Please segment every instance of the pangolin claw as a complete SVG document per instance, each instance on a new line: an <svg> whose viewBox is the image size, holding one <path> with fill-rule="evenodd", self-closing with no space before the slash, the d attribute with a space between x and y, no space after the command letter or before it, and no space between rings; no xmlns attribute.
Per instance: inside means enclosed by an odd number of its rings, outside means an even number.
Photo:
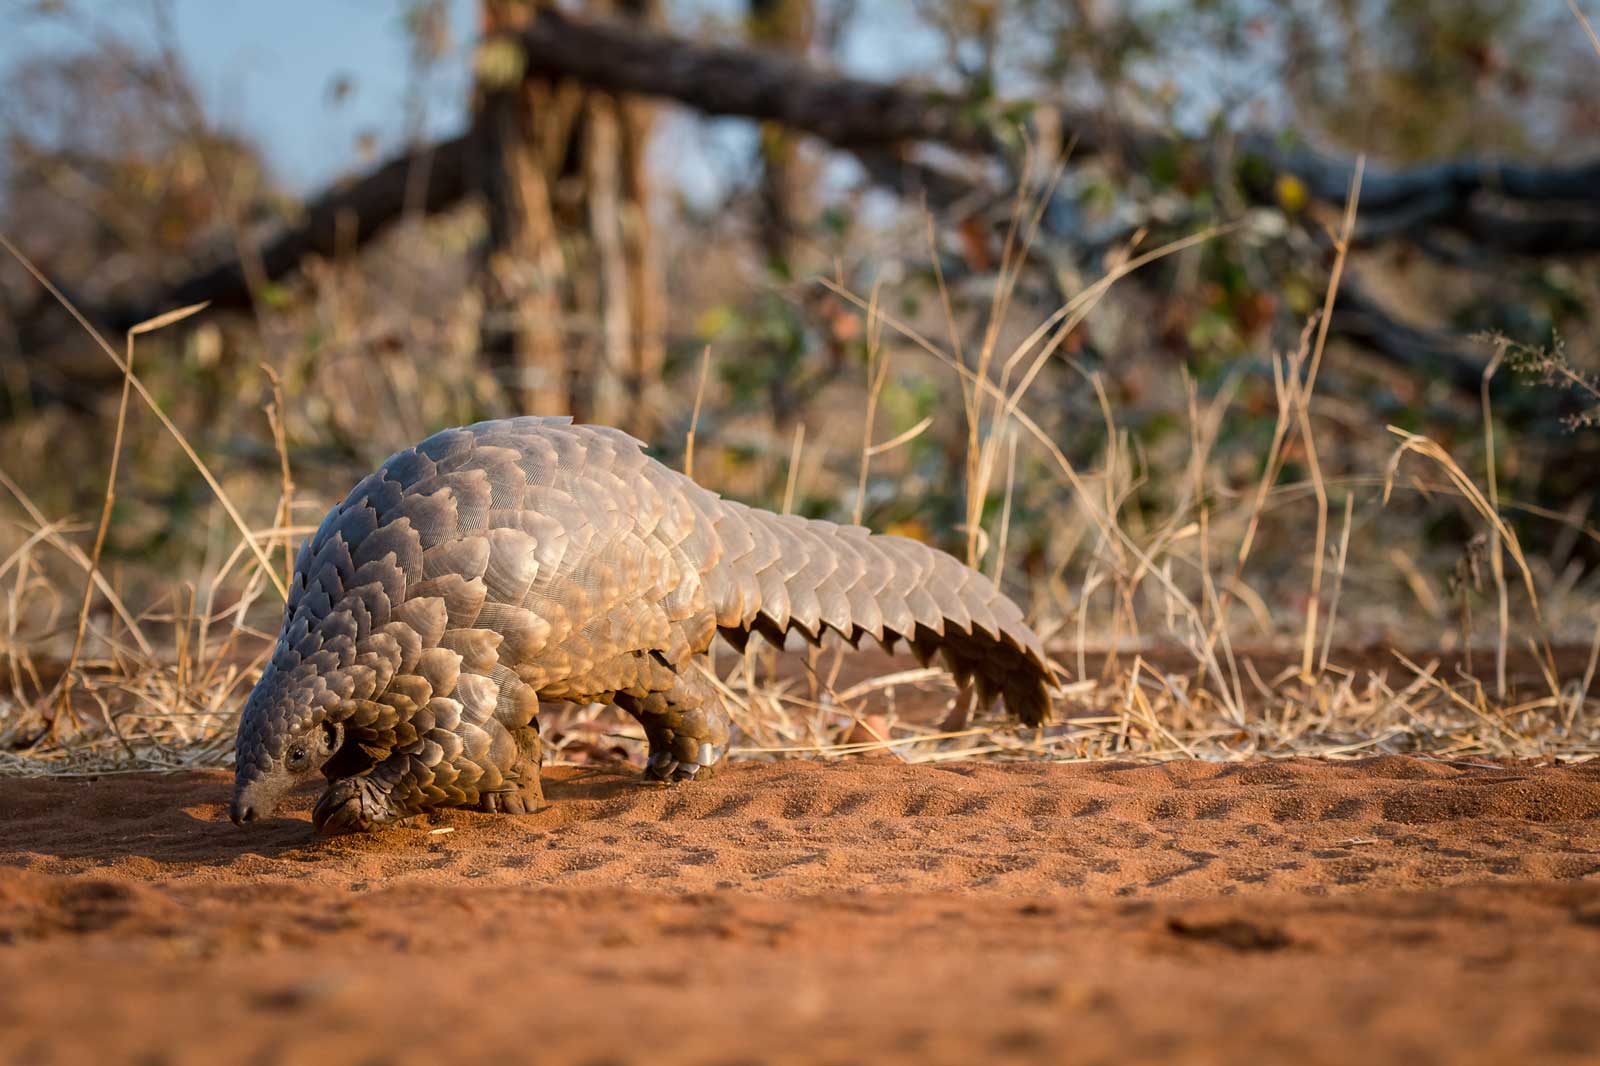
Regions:
<svg viewBox="0 0 1600 1066"><path fill-rule="evenodd" d="M713 744L701 743L697 762L682 761L665 751L653 753L648 760L645 771L645 779L656 782L671 783L698 779L709 779L712 775L714 767L722 754Z"/></svg>
<svg viewBox="0 0 1600 1066"><path fill-rule="evenodd" d="M647 779L655 781L666 782L676 780L676 774L680 767L679 761L667 752L652 753L647 763L645 770L645 775Z"/></svg>
<svg viewBox="0 0 1600 1066"><path fill-rule="evenodd" d="M486 793L480 797L478 806L482 812L521 815L532 813L535 807L530 805L523 789L518 788Z"/></svg>
<svg viewBox="0 0 1600 1066"><path fill-rule="evenodd" d="M360 832L396 819L387 796L368 775L336 781L326 790L314 808L312 816L316 830L325 835Z"/></svg>

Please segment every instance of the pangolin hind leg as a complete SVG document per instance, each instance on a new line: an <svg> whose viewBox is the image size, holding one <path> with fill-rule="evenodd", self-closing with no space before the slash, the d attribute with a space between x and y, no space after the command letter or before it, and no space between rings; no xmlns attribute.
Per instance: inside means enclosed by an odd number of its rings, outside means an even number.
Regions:
<svg viewBox="0 0 1600 1066"><path fill-rule="evenodd" d="M484 809L527 810L529 790L538 793L537 759L539 738L532 726L514 731L491 716L462 715L455 701L437 700L416 712L422 726L415 740L393 750L365 773L332 781L313 811L313 822L324 834L357 831L392 823L434 807L483 805ZM489 806L488 796L499 796L496 807Z"/></svg>
<svg viewBox="0 0 1600 1066"><path fill-rule="evenodd" d="M722 693L701 670L707 664L703 657L675 669L670 687L640 695L618 693L614 702L635 717L643 727L650 747L645 777L659 781L677 781L708 777L727 751L732 722Z"/></svg>

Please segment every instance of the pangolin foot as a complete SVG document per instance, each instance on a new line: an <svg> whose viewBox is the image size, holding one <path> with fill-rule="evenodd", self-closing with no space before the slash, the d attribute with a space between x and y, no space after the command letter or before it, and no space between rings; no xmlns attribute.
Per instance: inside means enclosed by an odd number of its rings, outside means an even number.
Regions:
<svg viewBox="0 0 1600 1066"><path fill-rule="evenodd" d="M313 811L313 822L318 832L327 835L363 831L396 819L388 798L369 776L358 776L333 782L319 800Z"/></svg>
<svg viewBox="0 0 1600 1066"><path fill-rule="evenodd" d="M682 761L669 751L663 750L652 752L645 768L645 778L651 781L669 783L698 779L705 780L714 775L716 765L724 752L719 747L704 742L699 745L696 761Z"/></svg>
<svg viewBox="0 0 1600 1066"><path fill-rule="evenodd" d="M477 809L485 813L499 813L521 815L534 813L543 806L542 790L537 785L519 784L505 790L485 793L480 796Z"/></svg>

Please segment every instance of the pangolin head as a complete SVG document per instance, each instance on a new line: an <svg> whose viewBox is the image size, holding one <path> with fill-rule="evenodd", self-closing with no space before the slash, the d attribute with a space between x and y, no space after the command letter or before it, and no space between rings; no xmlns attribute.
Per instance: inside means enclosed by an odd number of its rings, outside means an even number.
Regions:
<svg viewBox="0 0 1600 1066"><path fill-rule="evenodd" d="M236 740L236 774L230 817L237 826L271 815L283 797L294 785L318 772L343 743L344 726L327 715L324 686L310 678L297 676L303 671L284 671L270 665L251 693L242 712Z"/></svg>

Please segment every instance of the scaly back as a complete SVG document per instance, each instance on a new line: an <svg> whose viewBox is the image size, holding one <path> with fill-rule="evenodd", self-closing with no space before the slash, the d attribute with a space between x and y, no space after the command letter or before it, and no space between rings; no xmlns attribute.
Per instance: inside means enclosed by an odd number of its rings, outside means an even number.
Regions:
<svg viewBox="0 0 1600 1066"><path fill-rule="evenodd" d="M891 647L903 639L924 662L940 651L960 680L974 679L985 700L1000 696L1025 723L1046 718L1053 675L1039 641L1015 604L983 577L950 556L904 538L873 535L863 529L773 514L725 500L645 455L639 442L614 428L570 425L570 419L524 417L447 430L389 458L333 508L299 553L282 635L271 669L281 676L268 689L300 691L303 705L375 699L432 647L459 653L465 669L491 676L502 717L536 706L537 698L582 698L607 688L606 664L631 653L654 652L677 664L706 649L718 629L739 645L754 631L780 642L794 628L814 642L829 628L853 643L868 635Z"/></svg>

